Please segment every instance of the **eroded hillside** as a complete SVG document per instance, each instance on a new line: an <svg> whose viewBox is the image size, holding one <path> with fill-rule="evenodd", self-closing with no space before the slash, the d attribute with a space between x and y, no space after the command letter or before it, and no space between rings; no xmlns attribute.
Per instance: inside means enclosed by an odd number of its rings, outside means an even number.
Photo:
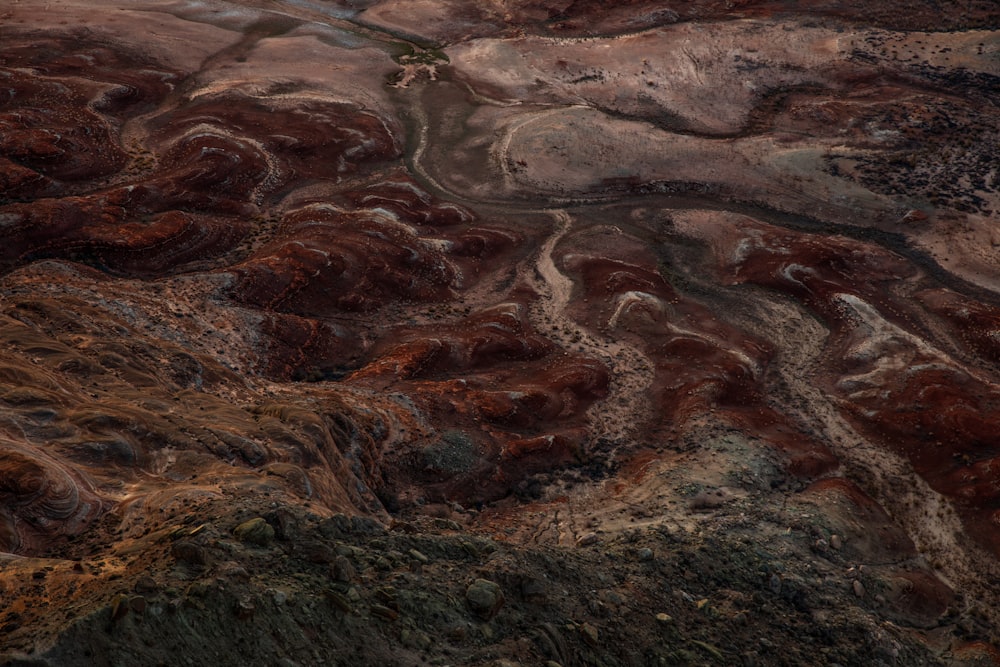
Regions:
<svg viewBox="0 0 1000 667"><path fill-rule="evenodd" d="M321 664L802 665L999 663L1000 463L1000 230L1000 13L993 2L619 2L259 2L21 2L0 9L0 508L2 646L9 664Z"/></svg>

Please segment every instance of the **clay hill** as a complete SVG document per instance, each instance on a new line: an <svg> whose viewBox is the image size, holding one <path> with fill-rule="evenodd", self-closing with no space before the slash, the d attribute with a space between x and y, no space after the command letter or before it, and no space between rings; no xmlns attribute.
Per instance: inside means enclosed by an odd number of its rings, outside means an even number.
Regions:
<svg viewBox="0 0 1000 667"><path fill-rule="evenodd" d="M1000 9L994 0L621 0L246 0L17 0L0 4L0 663L8 665L401 665L657 667L664 665L1000 665Z"/></svg>

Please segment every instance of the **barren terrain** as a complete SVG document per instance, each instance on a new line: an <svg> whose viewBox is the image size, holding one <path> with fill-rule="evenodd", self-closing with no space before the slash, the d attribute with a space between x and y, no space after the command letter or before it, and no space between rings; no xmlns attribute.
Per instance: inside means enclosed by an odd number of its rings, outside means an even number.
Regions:
<svg viewBox="0 0 1000 667"><path fill-rule="evenodd" d="M0 8L0 663L15 665L857 665L1000 665L1000 12L993 1L713 0L595 2L588 0L357 0L191 1L13 0Z"/></svg>

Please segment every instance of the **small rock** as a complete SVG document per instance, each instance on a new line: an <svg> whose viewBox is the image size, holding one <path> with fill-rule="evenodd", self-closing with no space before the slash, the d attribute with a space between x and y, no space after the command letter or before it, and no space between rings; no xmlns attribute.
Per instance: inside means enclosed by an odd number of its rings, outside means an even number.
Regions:
<svg viewBox="0 0 1000 667"><path fill-rule="evenodd" d="M576 545L580 547L592 545L597 543L599 539L597 533L589 532L579 537L576 542Z"/></svg>
<svg viewBox="0 0 1000 667"><path fill-rule="evenodd" d="M207 558L204 549L200 546L189 541L182 540L174 543L171 548L171 552L174 558L178 561L189 565L202 566L206 564Z"/></svg>
<svg viewBox="0 0 1000 667"><path fill-rule="evenodd" d="M355 516L350 518L351 532L363 535L380 535L386 532L383 526L373 519L367 517Z"/></svg>
<svg viewBox="0 0 1000 667"><path fill-rule="evenodd" d="M256 610L256 606L252 598L248 596L244 596L237 602L235 611L238 618L242 620L247 620L253 617Z"/></svg>
<svg viewBox="0 0 1000 667"><path fill-rule="evenodd" d="M344 556L337 556L334 561L331 567L331 572L334 580L344 583L350 583L356 575L356 570L348 558Z"/></svg>
<svg viewBox="0 0 1000 667"><path fill-rule="evenodd" d="M833 534L830 538L830 547L835 550L841 550L843 545L842 539L838 534Z"/></svg>
<svg viewBox="0 0 1000 667"><path fill-rule="evenodd" d="M654 556L654 552L649 548L641 548L637 553L638 560L642 562L647 562L653 560Z"/></svg>
<svg viewBox="0 0 1000 667"><path fill-rule="evenodd" d="M209 593L209 587L204 581L195 581L188 586L185 592L187 596L197 598L203 598Z"/></svg>
<svg viewBox="0 0 1000 667"><path fill-rule="evenodd" d="M124 617L128 613L129 607L129 600L127 596L123 594L118 594L113 598L110 606L111 608L111 621L117 621Z"/></svg>
<svg viewBox="0 0 1000 667"><path fill-rule="evenodd" d="M398 608L397 594L396 589L392 586L384 586L375 590L375 596L383 603L393 608Z"/></svg>
<svg viewBox="0 0 1000 667"><path fill-rule="evenodd" d="M715 509L722 506L731 499L731 495L726 489L720 488L715 489L707 489L700 492L691 499L690 504L690 509Z"/></svg>
<svg viewBox="0 0 1000 667"><path fill-rule="evenodd" d="M429 648L433 645L433 641L430 636L424 632L417 630L409 633L408 639L403 639L402 636L408 631L404 630L401 634L401 638L404 643L410 647L425 650Z"/></svg>
<svg viewBox="0 0 1000 667"><path fill-rule="evenodd" d="M420 531L413 523L405 521L393 520L389 526L389 531L403 532L409 534L414 534Z"/></svg>
<svg viewBox="0 0 1000 667"><path fill-rule="evenodd" d="M319 523L318 528L321 535L327 538L340 538L352 532L352 527L350 519L345 514L335 514L334 516L324 519Z"/></svg>
<svg viewBox="0 0 1000 667"><path fill-rule="evenodd" d="M438 529L445 530L460 531L461 527L458 523L450 519L436 518L433 522L434 527Z"/></svg>
<svg viewBox="0 0 1000 667"><path fill-rule="evenodd" d="M317 541L315 542L297 543L296 548L302 555L302 557L312 563L323 564L331 563L336 558L336 552L329 545L322 542Z"/></svg>
<svg viewBox="0 0 1000 667"><path fill-rule="evenodd" d="M301 532L298 521L292 512L286 508L279 508L266 514L264 518L275 530L275 535L277 539L284 541L296 540L299 536Z"/></svg>
<svg viewBox="0 0 1000 667"><path fill-rule="evenodd" d="M220 565L216 572L217 576L231 580L249 581L250 575L246 568L234 561L228 561Z"/></svg>
<svg viewBox="0 0 1000 667"><path fill-rule="evenodd" d="M928 219L928 215L922 211L915 209L911 209L900 220L901 223L925 223Z"/></svg>
<svg viewBox="0 0 1000 667"><path fill-rule="evenodd" d="M536 603L544 603L547 599L547 588L545 582L540 578L532 576L525 576L520 583L520 592L525 601Z"/></svg>
<svg viewBox="0 0 1000 667"><path fill-rule="evenodd" d="M593 616L605 617L609 614L607 606L602 602L594 598L588 598L588 609Z"/></svg>
<svg viewBox="0 0 1000 667"><path fill-rule="evenodd" d="M274 540L275 534L274 528L262 517L258 517L242 523L233 530L233 535L242 542L262 546L267 546Z"/></svg>
<svg viewBox="0 0 1000 667"><path fill-rule="evenodd" d="M599 591L598 595L599 599L606 604L616 607L625 603L626 601L620 594L613 590L609 589Z"/></svg>
<svg viewBox="0 0 1000 667"><path fill-rule="evenodd" d="M399 616L399 612L383 605L375 604L371 606L371 611L373 615L388 621L395 621Z"/></svg>
<svg viewBox="0 0 1000 667"><path fill-rule="evenodd" d="M410 549L408 553L413 559L422 564L426 564L429 562L429 558L425 555L416 549Z"/></svg>
<svg viewBox="0 0 1000 667"><path fill-rule="evenodd" d="M337 591L330 589L325 589L323 592L325 598L333 604L336 608L345 613L350 613L352 610L352 606L348 598Z"/></svg>
<svg viewBox="0 0 1000 667"><path fill-rule="evenodd" d="M656 614L655 618L658 623L662 625L671 625L675 619L669 615L663 612Z"/></svg>
<svg viewBox="0 0 1000 667"><path fill-rule="evenodd" d="M468 588L466 592L466 600L471 610L485 620L491 619L506 602L502 591L496 583L483 579L476 579Z"/></svg>
<svg viewBox="0 0 1000 667"><path fill-rule="evenodd" d="M142 596L134 596L129 601L129 606L132 611L140 615L144 614L147 606L147 600Z"/></svg>
<svg viewBox="0 0 1000 667"><path fill-rule="evenodd" d="M724 661L726 656L715 646L706 642L695 640L691 640L692 644L702 649L718 661Z"/></svg>
<svg viewBox="0 0 1000 667"><path fill-rule="evenodd" d="M866 592L864 586L860 580L854 580L852 585L853 591L856 596L860 598L864 598Z"/></svg>
<svg viewBox="0 0 1000 667"><path fill-rule="evenodd" d="M769 588L775 595L780 594L782 586L782 582L780 577L776 574L772 574L769 581Z"/></svg>
<svg viewBox="0 0 1000 667"><path fill-rule="evenodd" d="M143 593L147 594L154 593L158 590L158 586L155 580L150 576L143 576L138 579L134 587L134 591L137 593Z"/></svg>
<svg viewBox="0 0 1000 667"><path fill-rule="evenodd" d="M586 643L593 648L597 648L600 646L599 639L599 632L594 626L588 623L584 623L580 628L580 632L585 642Z"/></svg>
<svg viewBox="0 0 1000 667"><path fill-rule="evenodd" d="M821 538L816 540L813 546L814 550L818 553L822 554L827 552L829 548L829 543Z"/></svg>

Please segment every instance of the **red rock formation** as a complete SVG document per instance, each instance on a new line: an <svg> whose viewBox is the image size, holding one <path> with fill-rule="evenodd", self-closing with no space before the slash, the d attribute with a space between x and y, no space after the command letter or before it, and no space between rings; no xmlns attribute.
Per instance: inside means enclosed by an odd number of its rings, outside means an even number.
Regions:
<svg viewBox="0 0 1000 667"><path fill-rule="evenodd" d="M1000 399L996 383L922 339L924 332L918 311L898 295L917 273L899 257L875 246L841 238L777 231L750 221L740 223L741 234L716 249L733 281L758 283L788 293L805 303L827 322L833 334L828 342L825 380L830 391L839 396L845 413L889 447L907 457L916 471L940 492L955 498L978 538L995 551L1000 547L1000 536L990 525L999 495L992 478L1000 426L993 417ZM961 311L953 306L946 291L921 292L924 303L944 316L961 317L967 322L988 322L990 307L967 298ZM965 335L980 351L986 349L984 335L971 326Z"/></svg>
<svg viewBox="0 0 1000 667"><path fill-rule="evenodd" d="M976 355L989 362L1000 362L1000 338L997 333L1000 329L1000 308L994 305L986 304L945 289L935 289L920 292L915 295L919 302L932 313L941 318L948 327L951 334L950 340L960 345L963 349Z"/></svg>
<svg viewBox="0 0 1000 667"><path fill-rule="evenodd" d="M263 309L290 312L311 316L328 316L340 311L373 311L391 302L404 299L417 302L442 301L452 296L457 279L457 271L438 248L395 220L375 212L348 212L319 205L291 212L282 222L279 238L231 269L235 276L234 296L243 302Z"/></svg>
<svg viewBox="0 0 1000 667"><path fill-rule="evenodd" d="M418 444L433 479L445 482L430 486L434 492L462 502L490 500L505 496L517 482L538 471L556 469L574 461L586 435L582 428L588 407L606 394L608 379L606 369L593 359L565 353L547 339L532 331L523 304L511 303L476 313L453 325L433 325L395 332L394 342L372 350L375 361L348 377L349 382L407 394L438 423L457 430L451 440ZM436 463L440 448L462 449L462 455L450 463ZM395 475L406 475L407 465L400 464ZM415 480L421 480L420 466L414 467Z"/></svg>
<svg viewBox="0 0 1000 667"><path fill-rule="evenodd" d="M702 304L681 294L664 279L650 254L635 250L635 241L622 241L614 252L606 244L600 248L600 255L571 254L566 260L573 275L578 275L586 307L578 310L592 328L610 331L639 346L654 364L655 378L650 388L657 421L649 425L653 432L677 435L707 415L764 436L768 442L788 455L790 469L805 477L817 477L837 467L837 461L830 451L767 404L763 378L774 350L772 345L726 323ZM612 259L612 252L628 253L629 261Z"/></svg>

